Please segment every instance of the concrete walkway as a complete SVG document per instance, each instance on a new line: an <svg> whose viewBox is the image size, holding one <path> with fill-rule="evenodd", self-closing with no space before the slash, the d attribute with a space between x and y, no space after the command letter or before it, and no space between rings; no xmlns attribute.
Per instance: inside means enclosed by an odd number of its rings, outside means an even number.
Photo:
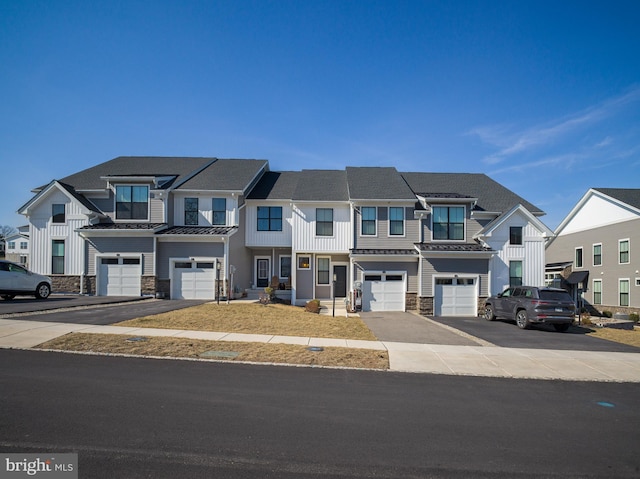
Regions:
<svg viewBox="0 0 640 479"><path fill-rule="evenodd" d="M549 379L589 381L640 382L640 353L626 353L503 348L488 346L470 346L406 343L387 341L371 341L319 338L176 330L42 322L3 318L0 322L0 348L29 348L71 332L120 334L130 336L160 336L225 341L280 343L310 346L334 346L388 351L391 371L514 378Z"/></svg>

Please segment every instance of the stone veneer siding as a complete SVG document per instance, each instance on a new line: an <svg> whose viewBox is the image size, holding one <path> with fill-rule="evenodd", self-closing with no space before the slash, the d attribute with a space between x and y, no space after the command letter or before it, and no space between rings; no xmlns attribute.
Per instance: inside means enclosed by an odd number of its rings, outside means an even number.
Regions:
<svg viewBox="0 0 640 479"><path fill-rule="evenodd" d="M52 275L52 291L56 293L74 293L79 294L81 291L80 286L81 280L81 276ZM155 276L141 276L141 295L155 295L158 288L157 281ZM96 295L96 276L84 276L84 287L81 293L88 295Z"/></svg>
<svg viewBox="0 0 640 479"><path fill-rule="evenodd" d="M409 292L405 294L405 309L408 311L415 311L418 309L417 306L417 293L411 293Z"/></svg>
<svg viewBox="0 0 640 479"><path fill-rule="evenodd" d="M434 310L434 297L418 297L418 310L420 315L427 316L433 316Z"/></svg>
<svg viewBox="0 0 640 479"><path fill-rule="evenodd" d="M80 293L80 276L54 275L50 275L52 282L52 292L57 293Z"/></svg>

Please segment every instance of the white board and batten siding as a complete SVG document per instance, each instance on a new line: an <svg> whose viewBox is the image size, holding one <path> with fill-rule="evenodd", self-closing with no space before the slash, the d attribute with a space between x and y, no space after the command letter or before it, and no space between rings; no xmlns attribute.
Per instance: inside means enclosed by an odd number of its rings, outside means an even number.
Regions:
<svg viewBox="0 0 640 479"><path fill-rule="evenodd" d="M253 202L245 207L246 215L245 221L246 227L246 246L251 247L258 247L262 246L269 247L285 247L290 248L292 245L292 209L289 203L285 204L278 204L272 203L256 204ZM257 212L258 206L282 207L282 231L257 231Z"/></svg>
<svg viewBox="0 0 640 479"><path fill-rule="evenodd" d="M226 214L225 225L231 226L238 225L239 219L236 215L238 208L238 199L230 195L222 194L218 195L212 194L181 193L179 193L174 193L173 204L173 221L175 225L181 226L185 226L185 198L198 198L198 226L212 226L213 216L213 198L224 198L226 201Z"/></svg>
<svg viewBox="0 0 640 479"><path fill-rule="evenodd" d="M82 275L84 254L84 241L74 230L88 224L88 219L83 213L77 202L71 201L69 197L60 191L52 191L50 195L31 212L29 233L30 237L30 251L38 253L31 255L30 264L30 269L36 273L50 275L51 269L52 240L65 240L65 254L64 275ZM52 204L65 204L65 223L57 224L52 223Z"/></svg>
<svg viewBox="0 0 640 479"><path fill-rule="evenodd" d="M292 247L294 251L317 252L346 252L351 248L353 231L352 228L350 207L348 205L336 204L319 204L306 204L302 206L294 205L293 212L293 238ZM333 208L333 236L316 236L316 208Z"/></svg>
<svg viewBox="0 0 640 479"><path fill-rule="evenodd" d="M546 240L538 229L519 215L515 215L512 219L493 232L492 236L485 241L497 254L491 259L490 266L491 275L490 280L490 294L494 295L499 293L509 286L509 261L523 261L523 284L533 286L544 286L545 250ZM509 240L510 226L523 226L523 245L510 245Z"/></svg>

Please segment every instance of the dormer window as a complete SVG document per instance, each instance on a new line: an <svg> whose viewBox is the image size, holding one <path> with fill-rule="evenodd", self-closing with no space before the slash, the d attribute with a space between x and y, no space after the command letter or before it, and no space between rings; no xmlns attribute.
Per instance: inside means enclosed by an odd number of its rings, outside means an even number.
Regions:
<svg viewBox="0 0 640 479"><path fill-rule="evenodd" d="M148 210L149 186L120 185L116 187L116 220L148 220Z"/></svg>
<svg viewBox="0 0 640 479"><path fill-rule="evenodd" d="M433 224L432 232L434 240L464 240L464 230L465 206L433 206L432 210Z"/></svg>

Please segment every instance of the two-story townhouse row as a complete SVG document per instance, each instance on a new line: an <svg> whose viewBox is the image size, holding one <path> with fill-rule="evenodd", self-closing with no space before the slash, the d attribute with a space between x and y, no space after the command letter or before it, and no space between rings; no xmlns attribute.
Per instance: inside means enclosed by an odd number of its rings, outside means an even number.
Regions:
<svg viewBox="0 0 640 479"><path fill-rule="evenodd" d="M567 288L579 302L593 313L605 311L627 313L640 311L640 255L636 252L640 247L640 189L600 188L590 188L563 220L555 231L555 238L546 246L547 283Z"/></svg>
<svg viewBox="0 0 640 479"><path fill-rule="evenodd" d="M120 157L35 189L36 195L18 211L29 218L33 271L52 276L54 291L70 291L88 294L134 296L155 294L177 298L202 298L216 294L215 278L226 278L235 252L231 239L239 234L238 243L243 244L242 207L246 195L268 166L265 160L228 160L212 158ZM239 280L247 268L238 268Z"/></svg>
<svg viewBox="0 0 640 479"><path fill-rule="evenodd" d="M154 294L174 298L216 298L236 290L261 289L276 282L297 305L311 299L345 298L353 288L361 289L363 310L397 310L416 309L425 314L450 315L476 315L484 298L514 284L542 284L544 279L544 243L553 233L538 219L543 212L483 174L400 173L393 167L348 167L344 170L269 171L266 160L226 160L211 158L120 157L34 190L36 195L19 210L29 218L34 270L54 277L54 289L104 295Z"/></svg>

